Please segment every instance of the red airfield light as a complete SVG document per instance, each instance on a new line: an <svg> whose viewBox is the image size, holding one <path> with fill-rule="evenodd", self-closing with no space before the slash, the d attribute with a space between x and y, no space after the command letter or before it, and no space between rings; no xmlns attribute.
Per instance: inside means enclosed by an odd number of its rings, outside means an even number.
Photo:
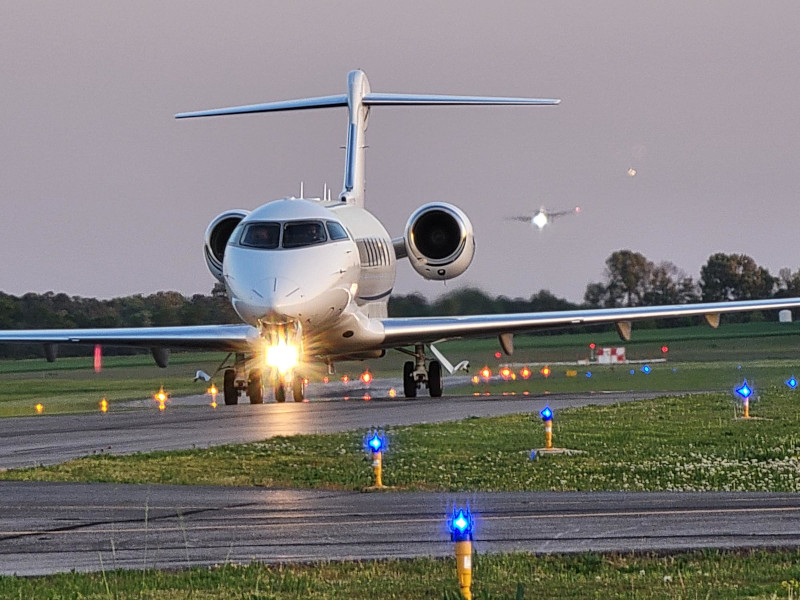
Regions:
<svg viewBox="0 0 800 600"><path fill-rule="evenodd" d="M667 345L663 345L661 348L661 352L664 354L668 353L669 349Z"/></svg>
<svg viewBox="0 0 800 600"><path fill-rule="evenodd" d="M589 348L592 350L594 350L596 348L596 344L592 342L592 343L589 344Z"/></svg>
<svg viewBox="0 0 800 600"><path fill-rule="evenodd" d="M494 355L496 359L500 359L501 357L501 353L496 351Z"/></svg>

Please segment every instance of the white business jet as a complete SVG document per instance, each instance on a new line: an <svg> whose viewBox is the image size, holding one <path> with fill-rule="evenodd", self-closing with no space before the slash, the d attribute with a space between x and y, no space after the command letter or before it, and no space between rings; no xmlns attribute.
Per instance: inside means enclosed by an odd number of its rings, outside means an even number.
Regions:
<svg viewBox="0 0 800 600"><path fill-rule="evenodd" d="M402 236L393 238L365 206L365 136L369 111L374 107L397 105L556 105L559 100L373 93L363 71L349 72L347 94L311 98L179 114L183 118L337 107L347 108L348 126L343 190L335 199L284 198L253 209L224 211L211 222L205 234L205 258L212 275L225 285L232 306L245 323L238 325L96 329L0 331L0 342L43 343L47 360L55 360L58 344L106 344L149 348L158 366L166 366L171 347L227 350L234 356L233 365L224 371L224 403L236 404L241 393L246 393L252 403L262 403L264 385L272 385L276 401L284 402L289 387L296 402L304 399L303 378L315 363L326 364L331 371L336 360L378 358L391 348L413 357L404 364L403 389L406 397L413 397L425 386L432 397L442 396L442 369L453 369L433 343L454 338L498 336L503 351L513 353L513 333L614 322L621 336L628 339L633 321L702 314L712 326L718 325L720 313L799 307L800 298L595 310L424 318L387 318L387 304L394 285L397 260L406 259L425 280L449 280L466 271L476 250L471 222L460 208L444 202L427 203L411 213Z"/></svg>

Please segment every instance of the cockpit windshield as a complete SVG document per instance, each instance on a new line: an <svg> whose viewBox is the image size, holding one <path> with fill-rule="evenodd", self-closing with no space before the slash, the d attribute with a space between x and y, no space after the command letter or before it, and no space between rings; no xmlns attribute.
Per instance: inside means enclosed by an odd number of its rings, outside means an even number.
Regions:
<svg viewBox="0 0 800 600"><path fill-rule="evenodd" d="M283 239L282 248L296 248L321 243L327 241L327 237L323 223L320 221L292 221L284 224Z"/></svg>
<svg viewBox="0 0 800 600"><path fill-rule="evenodd" d="M351 239L343 226L335 221L299 220L283 222L261 222L241 223L234 231L230 238L230 243L244 247L261 249L296 248L324 243Z"/></svg>
<svg viewBox="0 0 800 600"><path fill-rule="evenodd" d="M242 246L264 249L273 249L278 248L280 237L280 227L279 223L262 222L247 225L240 242Z"/></svg>

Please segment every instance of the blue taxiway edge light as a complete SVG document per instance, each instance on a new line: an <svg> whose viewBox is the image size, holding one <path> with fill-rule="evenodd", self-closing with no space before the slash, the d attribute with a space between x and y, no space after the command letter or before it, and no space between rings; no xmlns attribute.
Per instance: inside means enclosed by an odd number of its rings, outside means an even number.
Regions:
<svg viewBox="0 0 800 600"><path fill-rule="evenodd" d="M365 439L367 446L371 452L376 453L380 452L384 450L386 446L386 439L382 432L376 430L375 432L370 431L367 435Z"/></svg>
<svg viewBox="0 0 800 600"><path fill-rule="evenodd" d="M793 376L792 376L787 380L785 381L785 385L786 385L791 389L796 389L798 385L798 380Z"/></svg>
<svg viewBox="0 0 800 600"><path fill-rule="evenodd" d="M551 420L553 416L553 411L547 406L542 410L540 412L541 417L544 421Z"/></svg>
<svg viewBox="0 0 800 600"><path fill-rule="evenodd" d="M651 371L651 367L648 365L643 365L645 366L641 367L641 371L646 374L649 374Z"/></svg>
<svg viewBox="0 0 800 600"><path fill-rule="evenodd" d="M734 390L740 397L744 399L748 399L752 395L753 391L749 386L745 379L741 385Z"/></svg>
<svg viewBox="0 0 800 600"><path fill-rule="evenodd" d="M448 525L451 535L452 541L463 541L472 540L473 529L474 525L474 519L470 511L469 506L465 508L454 506L452 512L448 518Z"/></svg>

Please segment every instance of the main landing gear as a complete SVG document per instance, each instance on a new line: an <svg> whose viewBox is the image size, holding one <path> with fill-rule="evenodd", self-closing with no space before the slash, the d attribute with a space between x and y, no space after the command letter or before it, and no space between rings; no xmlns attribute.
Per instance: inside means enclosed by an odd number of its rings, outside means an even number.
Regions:
<svg viewBox="0 0 800 600"><path fill-rule="evenodd" d="M264 390L265 386L264 377L261 370L257 368L248 368L248 357L242 353L236 353L233 367L225 370L223 374L223 397L226 405L237 405L241 394L246 394L251 404L262 404L264 400ZM273 387L275 402L285 402L287 385L291 386L292 399L296 402L303 402L305 395L305 383L303 377L295 375L277 375Z"/></svg>
<svg viewBox="0 0 800 600"><path fill-rule="evenodd" d="M423 344L416 344L414 352L400 350L414 356L415 360L404 362L403 379L403 387L405 398L412 398L416 397L418 389L425 385L428 389L430 396L434 398L441 397L443 390L442 367L441 363L437 360L430 360L426 369L426 361Z"/></svg>

